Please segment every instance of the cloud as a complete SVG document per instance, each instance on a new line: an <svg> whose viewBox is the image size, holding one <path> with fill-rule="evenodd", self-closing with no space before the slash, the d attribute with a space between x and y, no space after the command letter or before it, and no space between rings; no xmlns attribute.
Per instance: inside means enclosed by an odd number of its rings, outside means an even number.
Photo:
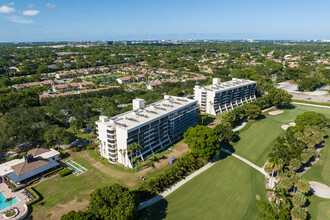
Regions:
<svg viewBox="0 0 330 220"><path fill-rule="evenodd" d="M8 21L15 23L26 24L30 24L34 22L33 20L24 18L20 16L15 16L17 15L13 16L7 17Z"/></svg>
<svg viewBox="0 0 330 220"><path fill-rule="evenodd" d="M11 14L16 12L16 10L14 8L10 7L6 6L8 5L4 5L0 7L0 15L1 13L4 14Z"/></svg>
<svg viewBox="0 0 330 220"><path fill-rule="evenodd" d="M29 16L33 16L38 15L40 11L38 10L26 10L22 12L22 15Z"/></svg>
<svg viewBox="0 0 330 220"><path fill-rule="evenodd" d="M14 2L11 2L6 5L8 6L10 6L14 5Z"/></svg>
<svg viewBox="0 0 330 220"><path fill-rule="evenodd" d="M55 8L55 5L50 3L47 3L46 6L47 8L51 9Z"/></svg>
<svg viewBox="0 0 330 220"><path fill-rule="evenodd" d="M36 5L32 4L29 4L28 7L30 9L34 7Z"/></svg>

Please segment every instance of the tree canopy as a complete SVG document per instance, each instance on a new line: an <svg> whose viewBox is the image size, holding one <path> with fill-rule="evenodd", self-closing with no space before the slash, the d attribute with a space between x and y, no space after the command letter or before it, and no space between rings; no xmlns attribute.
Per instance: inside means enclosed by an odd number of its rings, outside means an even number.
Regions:
<svg viewBox="0 0 330 220"><path fill-rule="evenodd" d="M188 146L194 154L208 161L210 161L214 155L215 156L219 151L220 146L219 144L218 137L215 131L212 129L208 127L200 125L197 125L197 126L189 128L184 134L184 141Z"/></svg>
<svg viewBox="0 0 330 220"><path fill-rule="evenodd" d="M129 190L129 189L120 185L116 183L102 188L97 189L90 194L90 200L88 208L88 211L92 212L97 218L102 219L111 219L126 220L133 219L135 214L135 208L137 204L133 195Z"/></svg>

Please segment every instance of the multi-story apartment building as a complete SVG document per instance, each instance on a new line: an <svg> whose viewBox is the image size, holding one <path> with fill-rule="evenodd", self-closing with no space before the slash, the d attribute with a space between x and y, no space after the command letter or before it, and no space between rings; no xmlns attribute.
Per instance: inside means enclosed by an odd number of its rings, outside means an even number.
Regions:
<svg viewBox="0 0 330 220"><path fill-rule="evenodd" d="M133 99L133 111L126 112L122 114L109 118L102 115L96 123L97 127L98 138L100 142L99 149L101 156L106 158L112 163L120 163L132 168L135 165L131 163L132 156L127 148L137 142L142 148L135 153L139 159L144 160L158 151L168 146L182 137L183 133L190 127L197 125L198 113L197 101L186 98L177 97L165 95L163 100L151 104L146 106L144 99Z"/></svg>
<svg viewBox="0 0 330 220"><path fill-rule="evenodd" d="M198 101L200 108L201 113L206 113L214 115L220 114L252 101L255 99L256 85L255 81L246 80L234 78L230 81L224 82L221 83L221 79L214 77L212 85L204 86L195 86L194 91L194 99Z"/></svg>

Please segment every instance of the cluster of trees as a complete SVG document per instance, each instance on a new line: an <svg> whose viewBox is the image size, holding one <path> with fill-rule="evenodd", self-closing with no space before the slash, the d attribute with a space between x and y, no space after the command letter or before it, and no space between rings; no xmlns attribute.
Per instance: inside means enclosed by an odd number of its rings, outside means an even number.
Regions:
<svg viewBox="0 0 330 220"><path fill-rule="evenodd" d="M136 209L138 202L133 193L127 188L116 183L105 187L98 188L90 194L90 197L88 209L85 211L71 211L61 217L61 220L94 220L117 219L128 220L136 218Z"/></svg>
<svg viewBox="0 0 330 220"><path fill-rule="evenodd" d="M290 219L290 215L294 219L307 219L308 214L303 207L304 207L307 201L306 195L310 190L310 185L307 180L303 179L297 172L302 166L310 166L309 162L319 156L315 148L315 147L322 142L326 133L325 128L329 125L329 121L323 114L312 112L306 112L301 115L298 115L295 120L296 126L290 127L286 132L285 137L278 137L274 150L269 155L269 159L265 167L265 171L271 173L273 177L276 172L280 181L274 188L269 190L272 197L271 201L263 201L258 203L259 212L259 216L266 219Z"/></svg>
<svg viewBox="0 0 330 220"><path fill-rule="evenodd" d="M236 125L241 122L244 117L248 117L251 119L256 119L260 116L261 112L261 109L264 109L271 106L282 107L289 104L291 100L292 95L288 94L285 90L273 88L267 92L269 93L261 97L259 97L251 103L249 104L238 107L229 112L225 112L222 117L223 117L224 121L232 125L233 128Z"/></svg>
<svg viewBox="0 0 330 220"><path fill-rule="evenodd" d="M57 142L66 143L70 142L72 136L64 130L71 127L76 131L82 128L87 127L93 129L95 126L95 122L100 114L110 117L132 109L131 103L133 99L137 97L145 99L148 104L159 100L163 98L163 94L174 93L181 95L192 94L194 85L197 83L207 84L207 79L199 82L171 83L165 83L157 89L150 91L141 90L127 91L121 88L114 88L95 92L76 95L58 97L39 100L38 95L43 91L42 87L29 88L19 91L0 94L0 111L2 115L0 118L1 123L0 138L0 152L14 147L18 143L46 144L47 146ZM127 107L118 107L120 104ZM19 122L23 126L18 126Z"/></svg>
<svg viewBox="0 0 330 220"><path fill-rule="evenodd" d="M136 191L141 201L147 200L149 198L156 195L180 180L190 173L200 168L204 163L190 152L188 152L176 160L174 164L166 167L153 177L143 182L137 187Z"/></svg>
<svg viewBox="0 0 330 220"><path fill-rule="evenodd" d="M201 125L197 125L194 127L190 127L184 134L184 141L188 146L193 154L208 161L210 161L213 157L219 153L220 147L217 133L212 129L208 127Z"/></svg>

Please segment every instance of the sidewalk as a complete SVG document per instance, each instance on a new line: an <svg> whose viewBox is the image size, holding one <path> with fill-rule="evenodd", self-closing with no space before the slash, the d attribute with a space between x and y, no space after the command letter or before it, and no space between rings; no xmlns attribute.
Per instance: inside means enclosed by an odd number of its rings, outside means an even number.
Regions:
<svg viewBox="0 0 330 220"><path fill-rule="evenodd" d="M239 156L236 154L224 149L221 149L221 151L231 155L235 157L243 162L247 164L253 168L257 170L266 176L268 176L268 173L265 172L263 168L259 167L248 160L240 156Z"/></svg>
<svg viewBox="0 0 330 220"><path fill-rule="evenodd" d="M214 162L210 162L184 179L180 181L165 191L154 197L146 201L141 203L138 207L138 210L141 210L146 208L156 203L172 193L173 192L179 188L187 182L192 179L198 175L211 167L216 163Z"/></svg>
<svg viewBox="0 0 330 220"><path fill-rule="evenodd" d="M325 108L329 108L330 110L330 106L326 106L313 104L304 103L296 102L292 102L292 104L296 104L309 106L318 107Z"/></svg>

